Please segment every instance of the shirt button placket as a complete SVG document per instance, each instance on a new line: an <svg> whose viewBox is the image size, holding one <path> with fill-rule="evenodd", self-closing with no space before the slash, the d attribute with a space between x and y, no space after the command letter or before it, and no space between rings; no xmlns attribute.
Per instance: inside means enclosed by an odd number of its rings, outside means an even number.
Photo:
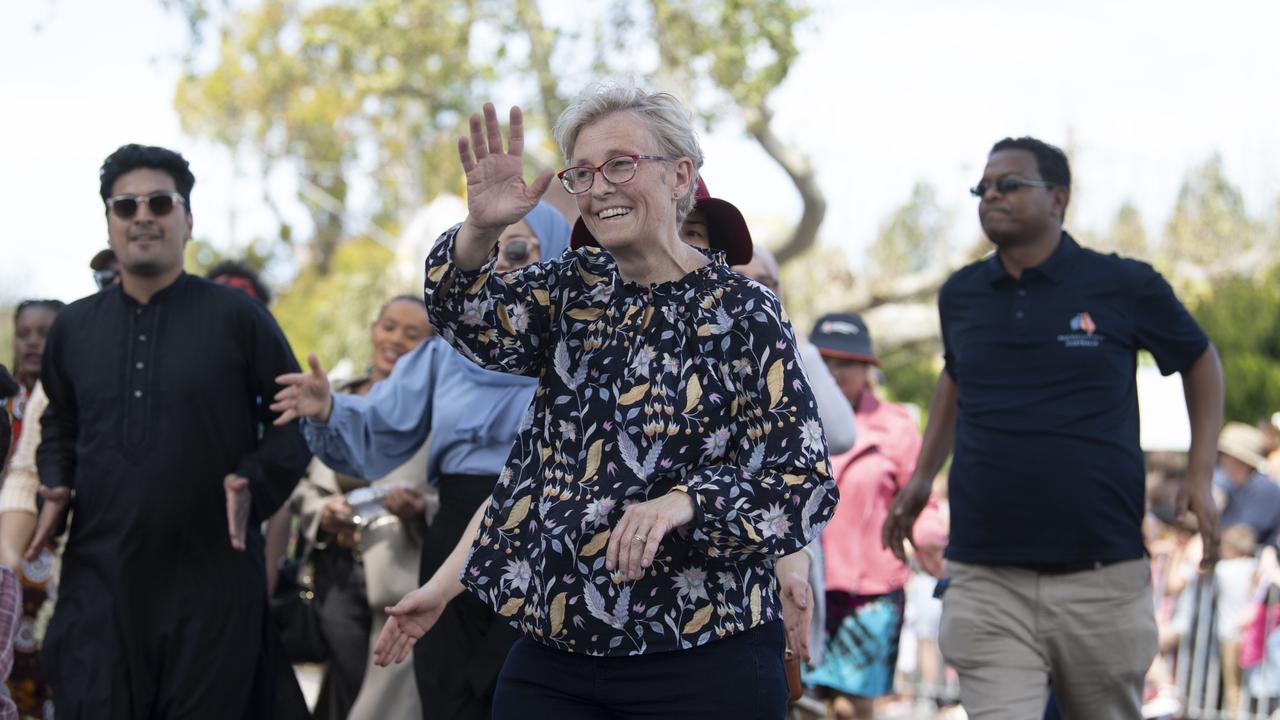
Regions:
<svg viewBox="0 0 1280 720"><path fill-rule="evenodd" d="M1025 331L1028 325L1029 311L1029 305L1028 292L1026 288L1022 286L1018 286L1014 294L1013 313L1013 321L1014 327L1021 331Z"/></svg>

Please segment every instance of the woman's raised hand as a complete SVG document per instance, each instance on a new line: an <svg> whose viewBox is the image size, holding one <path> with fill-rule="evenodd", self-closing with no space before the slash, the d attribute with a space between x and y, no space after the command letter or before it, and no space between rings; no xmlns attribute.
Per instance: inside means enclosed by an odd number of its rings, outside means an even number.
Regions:
<svg viewBox="0 0 1280 720"><path fill-rule="evenodd" d="M542 170L531 185L524 182L522 157L524 143L522 113L519 107L513 106L510 111L508 148L504 151L500 127L494 106L487 102L483 107L483 129L481 115L473 114L470 119L470 138L459 138L458 147L461 164L466 176L468 211L468 223L477 232L492 236L495 242L502 229L524 217L538 203L554 176L551 169Z"/></svg>
<svg viewBox="0 0 1280 720"><path fill-rule="evenodd" d="M280 414L274 425L283 425L299 417L306 417L321 422L327 422L332 409L332 399L329 381L313 352L308 355L309 372L284 374L276 378L276 382L285 387L274 396L275 402L269 407L272 411Z"/></svg>

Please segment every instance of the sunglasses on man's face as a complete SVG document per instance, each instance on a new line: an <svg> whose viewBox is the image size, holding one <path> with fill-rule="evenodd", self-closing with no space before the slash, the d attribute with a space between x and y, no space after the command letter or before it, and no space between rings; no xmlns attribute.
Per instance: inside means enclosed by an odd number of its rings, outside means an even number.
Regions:
<svg viewBox="0 0 1280 720"><path fill-rule="evenodd" d="M176 205L185 202L178 192L157 192L148 195L122 194L107 199L106 204L109 210L122 220L132 219L137 213L141 202L146 202L150 213L153 217L162 217L170 213Z"/></svg>
<svg viewBox="0 0 1280 720"><path fill-rule="evenodd" d="M1023 187L1034 187L1053 188L1056 184L1045 181L1028 179L1012 175L1008 175L1000 178L994 182L990 182L985 179L969 190L974 197L982 198L993 186L1001 195L1015 192Z"/></svg>
<svg viewBox="0 0 1280 720"><path fill-rule="evenodd" d="M118 270L114 269L98 270L93 272L93 276L96 284L100 290L105 289L113 284L116 280L119 274Z"/></svg>

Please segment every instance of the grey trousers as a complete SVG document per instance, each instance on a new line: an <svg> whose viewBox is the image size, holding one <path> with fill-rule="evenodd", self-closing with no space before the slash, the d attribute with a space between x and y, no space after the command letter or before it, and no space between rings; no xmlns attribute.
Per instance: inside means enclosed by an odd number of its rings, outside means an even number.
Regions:
<svg viewBox="0 0 1280 720"><path fill-rule="evenodd" d="M1143 680L1155 654L1157 641L1149 563L1142 558L1069 574L1046 574L1014 567L947 563L951 581L944 596L939 645L945 659L959 674L961 701L971 720L1025 720L1043 717L1051 679L1062 716L1067 720L1130 720L1140 717Z"/></svg>

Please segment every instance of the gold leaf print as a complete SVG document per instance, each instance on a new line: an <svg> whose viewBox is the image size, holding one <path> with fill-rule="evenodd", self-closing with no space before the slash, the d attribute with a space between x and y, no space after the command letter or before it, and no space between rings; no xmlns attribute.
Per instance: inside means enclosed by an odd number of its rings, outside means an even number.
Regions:
<svg viewBox="0 0 1280 720"><path fill-rule="evenodd" d="M760 622L761 612L761 595L759 585L753 585L750 597L750 605L752 616L752 626L756 625Z"/></svg>
<svg viewBox="0 0 1280 720"><path fill-rule="evenodd" d="M747 535L751 540L759 542L761 539L755 529L748 520L744 518L742 521L742 525Z"/></svg>
<svg viewBox="0 0 1280 720"><path fill-rule="evenodd" d="M550 622L551 636L553 637L559 634L562 628L566 606L566 597L567 593L561 591L552 601L550 608Z"/></svg>
<svg viewBox="0 0 1280 720"><path fill-rule="evenodd" d="M438 283L444 276L447 272L449 268L449 264L442 264L436 266L429 271L427 275L428 280L433 283Z"/></svg>
<svg viewBox="0 0 1280 720"><path fill-rule="evenodd" d="M525 495L516 502L505 523L501 526L500 530L509 530L514 528L527 516L531 503L531 496Z"/></svg>
<svg viewBox="0 0 1280 720"><path fill-rule="evenodd" d="M580 276L587 285L592 285L603 279L602 277L593 274L589 272L579 262L578 267L578 271Z"/></svg>
<svg viewBox="0 0 1280 720"><path fill-rule="evenodd" d="M468 294L475 294L483 287L489 278L489 273L482 273L472 284L468 289Z"/></svg>
<svg viewBox="0 0 1280 720"><path fill-rule="evenodd" d="M605 530L595 535L579 552L579 557L583 558L592 556L601 550L607 543L612 530Z"/></svg>
<svg viewBox="0 0 1280 720"><path fill-rule="evenodd" d="M591 447L588 453L586 466L580 480L586 481L593 478L599 467L601 461L603 440L598 438Z"/></svg>
<svg viewBox="0 0 1280 720"><path fill-rule="evenodd" d="M505 617L510 617L513 615L520 609L524 602L524 597L512 597L499 609L499 614Z"/></svg>
<svg viewBox="0 0 1280 720"><path fill-rule="evenodd" d="M603 308L598 307L594 308L580 308L568 311L567 315L574 319L587 322L592 321L600 317L604 312Z"/></svg>
<svg viewBox="0 0 1280 720"><path fill-rule="evenodd" d="M635 387L631 390L623 395L619 399L619 404L624 405L630 405L642 400L649 388L649 382Z"/></svg>
<svg viewBox="0 0 1280 720"><path fill-rule="evenodd" d="M504 304L500 303L496 307L496 313L504 329L510 334L516 334L507 310Z"/></svg>
<svg viewBox="0 0 1280 720"><path fill-rule="evenodd" d="M682 634L693 634L700 630L710 619L712 614L713 606L708 604L696 611L690 621L683 627Z"/></svg>
<svg viewBox="0 0 1280 720"><path fill-rule="evenodd" d="M548 291L544 289L536 289L532 291L536 302L541 306L546 307L550 305Z"/></svg>
<svg viewBox="0 0 1280 720"><path fill-rule="evenodd" d="M711 335L711 328L709 324L702 324L698 329L696 334L700 337L706 337Z"/></svg>
<svg viewBox="0 0 1280 720"><path fill-rule="evenodd" d="M695 373L690 375L686 393L686 404L684 410L686 414L696 407L702 396L702 391L698 375Z"/></svg>
<svg viewBox="0 0 1280 720"><path fill-rule="evenodd" d="M808 478L808 475L798 474L784 474L783 477L784 483L789 486L799 485L805 483Z"/></svg>
<svg viewBox="0 0 1280 720"><path fill-rule="evenodd" d="M783 398L782 394L784 373L783 364L783 360L779 359L772 364L767 375L767 384L770 397L770 408L776 407Z"/></svg>

